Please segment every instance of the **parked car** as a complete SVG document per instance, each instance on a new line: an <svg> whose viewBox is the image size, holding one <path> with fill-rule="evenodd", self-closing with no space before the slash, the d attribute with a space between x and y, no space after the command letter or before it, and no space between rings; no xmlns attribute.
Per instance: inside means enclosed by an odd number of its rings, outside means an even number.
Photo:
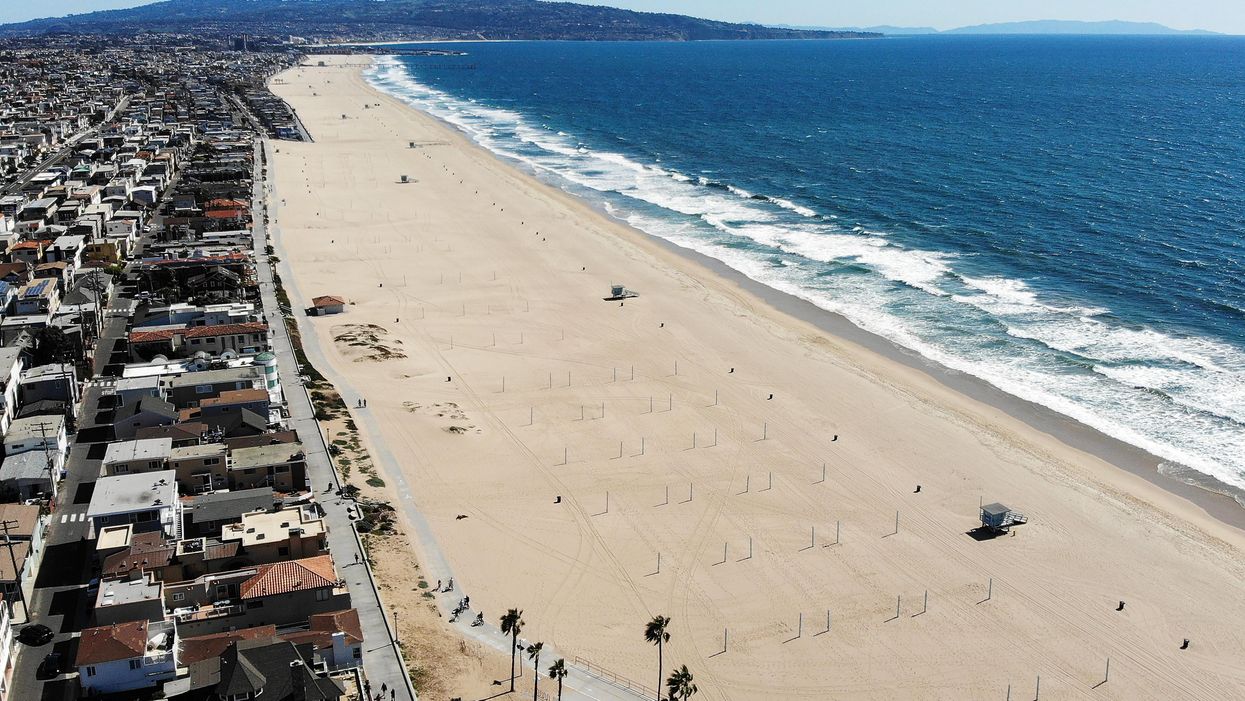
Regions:
<svg viewBox="0 0 1245 701"><path fill-rule="evenodd" d="M58 676L61 672L62 655L58 652L50 652L44 659L36 670L36 676L43 679L49 679Z"/></svg>
<svg viewBox="0 0 1245 701"><path fill-rule="evenodd" d="M40 624L32 624L24 627L18 634L18 639L25 644L33 646L40 646L48 643L54 638L55 634L51 629L44 625Z"/></svg>

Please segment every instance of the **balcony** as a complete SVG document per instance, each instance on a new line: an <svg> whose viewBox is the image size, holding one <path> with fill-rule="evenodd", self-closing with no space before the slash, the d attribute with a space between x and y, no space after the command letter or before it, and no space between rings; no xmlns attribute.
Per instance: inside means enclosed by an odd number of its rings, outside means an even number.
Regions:
<svg viewBox="0 0 1245 701"><path fill-rule="evenodd" d="M174 611L174 618L179 623L190 623L216 619L236 615L240 615L245 612L245 607L240 605L217 605L203 607L188 611L178 609Z"/></svg>

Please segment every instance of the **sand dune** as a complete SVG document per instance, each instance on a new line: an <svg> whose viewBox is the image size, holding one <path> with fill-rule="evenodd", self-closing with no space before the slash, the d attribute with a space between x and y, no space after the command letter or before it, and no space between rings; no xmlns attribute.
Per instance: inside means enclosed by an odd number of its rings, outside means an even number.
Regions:
<svg viewBox="0 0 1245 701"><path fill-rule="evenodd" d="M666 665L687 663L706 699L1002 699L1009 682L1015 699L1030 698L1040 674L1042 699L1223 699L1245 690L1242 534L1180 499L903 366L777 312L737 286L499 161L442 125L367 86L355 60L287 71L272 88L295 106L317 143L276 143L274 207L287 259L305 296L342 295L352 302L344 315L312 320L324 340L348 324L375 324L392 356L337 343L324 349L334 367L365 394L384 441L398 458L463 588L491 620L512 605L525 609L528 636L654 686L656 651L641 639L642 624L655 613L674 617ZM980 541L969 536L981 501L1003 501L1031 519L1012 536ZM640 293L625 303L602 301L615 281Z"/></svg>

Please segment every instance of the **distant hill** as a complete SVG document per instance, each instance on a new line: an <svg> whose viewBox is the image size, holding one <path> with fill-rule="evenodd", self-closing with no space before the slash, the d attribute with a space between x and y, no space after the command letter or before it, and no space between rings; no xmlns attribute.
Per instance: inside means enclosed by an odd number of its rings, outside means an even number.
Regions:
<svg viewBox="0 0 1245 701"><path fill-rule="evenodd" d="M1212 35L1216 33L1203 30L1177 30L1160 24L1144 22L1108 21L1089 22L1058 20L1030 21L987 24L959 28L945 31L944 34L988 34L1069 35Z"/></svg>
<svg viewBox="0 0 1245 701"><path fill-rule="evenodd" d="M936 34L940 31L931 27L902 27L886 25L867 27L835 27L788 25L773 25L782 28L810 31L832 31L863 32L890 35L915 35Z"/></svg>
<svg viewBox="0 0 1245 701"><path fill-rule="evenodd" d="M985 24L940 31L930 27L879 26L863 28L806 27L787 25L779 25L790 29L873 32L893 36L938 34L943 35L1163 35L1213 35L1217 33L1204 30L1177 30L1155 23L1112 21L1089 22L1058 20L1031 21Z"/></svg>
<svg viewBox="0 0 1245 701"><path fill-rule="evenodd" d="M0 25L0 33L40 34L52 32L127 33L136 31L294 35L316 38L638 40L806 39L865 38L879 35L859 32L829 31L807 31L714 21L671 14L645 13L598 6L531 0L168 0L138 7Z"/></svg>

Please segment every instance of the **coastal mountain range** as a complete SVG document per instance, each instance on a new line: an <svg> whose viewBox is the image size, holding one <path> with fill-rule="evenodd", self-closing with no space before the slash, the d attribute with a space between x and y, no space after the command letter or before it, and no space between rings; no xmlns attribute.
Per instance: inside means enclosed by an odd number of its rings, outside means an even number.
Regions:
<svg viewBox="0 0 1245 701"><path fill-rule="evenodd" d="M790 25L782 25L794 29L860 31L895 36L928 35L1145 35L1155 36L1170 35L1215 35L1216 33L1201 29L1185 30L1175 29L1153 22L1102 21L1035 20L1026 21L984 24L955 28L941 31L932 27L908 27L894 26L852 27L831 28L827 27L805 27Z"/></svg>
<svg viewBox="0 0 1245 701"><path fill-rule="evenodd" d="M110 34L143 31L195 34L293 35L319 39L384 40L460 39L635 40L811 39L870 38L880 34L854 31L796 29L714 21L673 14L638 12L608 7L533 0L166 0L142 6L0 25L0 34L84 33Z"/></svg>

